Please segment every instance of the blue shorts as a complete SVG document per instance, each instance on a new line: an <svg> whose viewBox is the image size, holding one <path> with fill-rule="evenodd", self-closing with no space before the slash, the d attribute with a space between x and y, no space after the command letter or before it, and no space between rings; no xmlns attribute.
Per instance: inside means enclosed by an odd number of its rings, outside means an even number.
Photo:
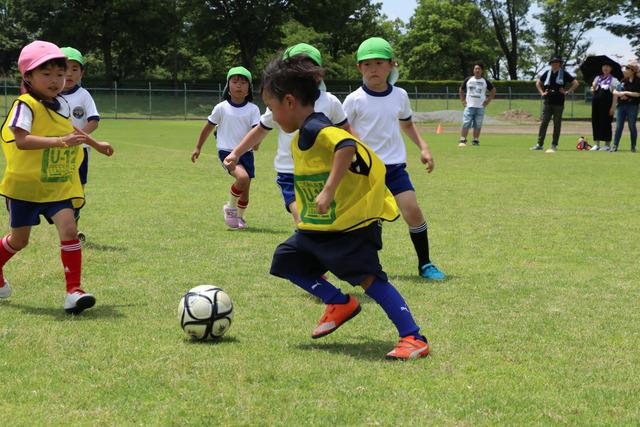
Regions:
<svg viewBox="0 0 640 427"><path fill-rule="evenodd" d="M397 164L385 165L386 167L385 183L386 185L394 196L407 191L415 191L410 179L409 175L406 171L406 163Z"/></svg>
<svg viewBox="0 0 640 427"><path fill-rule="evenodd" d="M66 200L62 201L41 203L18 200L6 198L6 203L10 218L10 226L13 228L40 225L40 215L44 216L47 221L52 224L52 217L60 211L64 209L74 209L71 200Z"/></svg>
<svg viewBox="0 0 640 427"><path fill-rule="evenodd" d="M254 156L253 151L248 151L239 158L238 165L242 165L247 172L250 178L252 179L255 177ZM232 152L224 150L219 150L218 152L219 158L221 162Z"/></svg>
<svg viewBox="0 0 640 427"><path fill-rule="evenodd" d="M89 152L90 151L88 147L83 147L84 154L84 158L80 166L79 171L80 180L82 185L84 186L87 182L88 174Z"/></svg>
<svg viewBox="0 0 640 427"><path fill-rule="evenodd" d="M382 225L378 222L374 222L368 226L348 232L309 232L297 231L288 239L277 247L273 257L270 274L284 278L290 275L315 278L329 271L336 275L340 279L346 281L355 286L360 284L368 277L372 275L386 281L387 277L379 261L378 252L382 247Z"/></svg>
<svg viewBox="0 0 640 427"><path fill-rule="evenodd" d="M290 213L289 205L295 201L294 179L294 175L290 173L277 173L276 180L277 185L280 187L286 210Z"/></svg>
<svg viewBox="0 0 640 427"><path fill-rule="evenodd" d="M466 129L472 128L477 129L481 129L483 121L485 109L476 107L465 107L463 114L463 122L462 127Z"/></svg>

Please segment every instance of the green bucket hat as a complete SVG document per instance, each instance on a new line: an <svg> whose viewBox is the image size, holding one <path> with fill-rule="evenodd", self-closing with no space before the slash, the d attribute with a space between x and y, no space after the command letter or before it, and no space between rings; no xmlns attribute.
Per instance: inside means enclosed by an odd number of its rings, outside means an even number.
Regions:
<svg viewBox="0 0 640 427"><path fill-rule="evenodd" d="M385 59L389 60L393 59L393 50L390 44L382 38L378 37L372 37L362 42L359 47L357 53L357 60L358 62L370 59Z"/></svg>
<svg viewBox="0 0 640 427"><path fill-rule="evenodd" d="M247 101L253 101L252 76L251 72L244 67L240 66L236 66L229 69L226 79L226 84L223 90L223 98L226 100L230 100L231 97L228 88L228 83L231 77L235 75L239 75L244 77L248 79L249 83L249 92L245 99Z"/></svg>
<svg viewBox="0 0 640 427"><path fill-rule="evenodd" d="M389 43L385 39L378 37L372 37L362 42L359 47L357 53L357 61L359 62L371 59L376 59L393 60L393 49ZM389 84L393 85L397 82L399 75L397 64L394 65L387 79Z"/></svg>
<svg viewBox="0 0 640 427"><path fill-rule="evenodd" d="M289 47L286 49L283 55L283 59L287 59L294 56L301 55L305 55L315 62L317 66L322 66L322 59L320 51L316 48L308 44L304 43L300 43Z"/></svg>
<svg viewBox="0 0 640 427"><path fill-rule="evenodd" d="M74 48L70 47L65 47L61 48L62 53L66 56L68 60L72 60L76 61L81 64L80 65L84 67L85 63L84 58L80 51Z"/></svg>

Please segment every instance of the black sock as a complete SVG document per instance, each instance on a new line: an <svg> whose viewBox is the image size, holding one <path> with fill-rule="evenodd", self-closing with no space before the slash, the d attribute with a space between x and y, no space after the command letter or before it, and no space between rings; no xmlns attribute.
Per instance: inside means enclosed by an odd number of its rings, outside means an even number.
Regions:
<svg viewBox="0 0 640 427"><path fill-rule="evenodd" d="M410 236L414 246L417 256L418 256L419 266L420 267L431 262L429 255L429 247L427 230L427 226L426 222L421 225L416 227L409 227Z"/></svg>

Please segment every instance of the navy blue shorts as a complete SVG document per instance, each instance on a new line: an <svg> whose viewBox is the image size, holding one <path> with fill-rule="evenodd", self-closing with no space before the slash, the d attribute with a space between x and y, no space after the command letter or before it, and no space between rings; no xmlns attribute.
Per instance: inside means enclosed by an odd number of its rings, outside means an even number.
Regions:
<svg viewBox="0 0 640 427"><path fill-rule="evenodd" d="M243 166L252 180L255 176L254 157L253 151L248 151L239 158L238 164ZM224 150L219 150L218 152L219 158L221 162L232 152Z"/></svg>
<svg viewBox="0 0 640 427"><path fill-rule="evenodd" d="M71 200L41 203L17 200L6 198L6 203L10 216L10 227L15 228L26 226L34 226L40 224L40 215L44 216L48 223L53 224L52 217L60 211L64 209L74 209Z"/></svg>
<svg viewBox="0 0 640 427"><path fill-rule="evenodd" d="M277 173L276 180L277 185L280 187L286 210L290 212L289 205L295 201L294 179L294 175L289 173Z"/></svg>
<svg viewBox="0 0 640 427"><path fill-rule="evenodd" d="M341 233L337 232L309 232L297 231L288 239L276 248L273 258L270 273L276 276L284 278L290 275L315 278L329 271L342 280L346 281L355 286L360 284L368 277L372 275L386 281L387 277L379 261L378 252L382 247L382 227L379 222L375 222L370 225L353 231Z"/></svg>
<svg viewBox="0 0 640 427"><path fill-rule="evenodd" d="M406 163L396 164L386 165L386 170L385 181L386 185L394 196L407 191L415 191L410 179L409 175L406 171Z"/></svg>
<svg viewBox="0 0 640 427"><path fill-rule="evenodd" d="M89 151L90 151L88 147L83 147L84 154L84 158L80 166L79 170L79 174L81 183L83 186L87 183L88 173L89 155Z"/></svg>

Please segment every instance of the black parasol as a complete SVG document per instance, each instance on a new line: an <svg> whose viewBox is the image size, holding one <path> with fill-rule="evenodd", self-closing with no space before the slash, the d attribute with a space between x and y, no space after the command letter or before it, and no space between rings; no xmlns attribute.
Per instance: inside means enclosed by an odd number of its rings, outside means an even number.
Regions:
<svg viewBox="0 0 640 427"><path fill-rule="evenodd" d="M623 79L623 74L622 69L619 63L604 55L600 55L596 56L590 56L586 58L584 62L580 65L580 69L583 75L585 82L590 85L595 77L602 74L602 66L605 64L610 64L612 68L611 74L618 79Z"/></svg>

